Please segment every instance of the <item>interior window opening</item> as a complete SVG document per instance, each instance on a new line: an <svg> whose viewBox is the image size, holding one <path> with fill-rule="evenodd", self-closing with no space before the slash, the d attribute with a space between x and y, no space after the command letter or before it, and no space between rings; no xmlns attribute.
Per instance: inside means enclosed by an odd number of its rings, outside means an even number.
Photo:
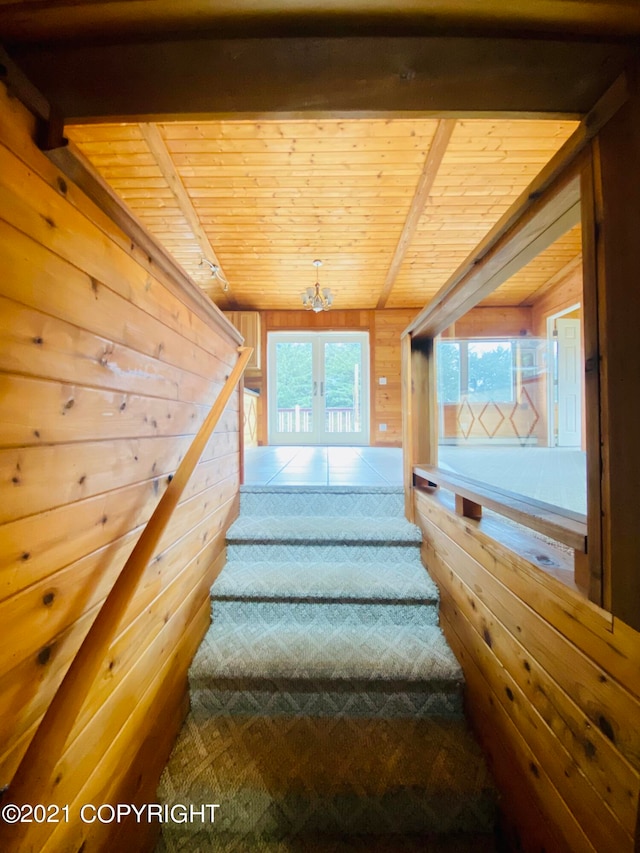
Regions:
<svg viewBox="0 0 640 853"><path fill-rule="evenodd" d="M583 515L587 510L585 417L584 413L581 230L579 223L436 338L436 366L438 409L438 466L482 482Z"/></svg>

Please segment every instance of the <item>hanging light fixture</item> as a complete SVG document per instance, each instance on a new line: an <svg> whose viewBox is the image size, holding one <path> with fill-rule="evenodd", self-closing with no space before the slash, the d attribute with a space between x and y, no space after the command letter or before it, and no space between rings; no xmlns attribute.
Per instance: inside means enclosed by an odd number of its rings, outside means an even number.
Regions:
<svg viewBox="0 0 640 853"><path fill-rule="evenodd" d="M329 310L333 301L333 297L329 288L323 288L321 292L318 277L318 268L322 265L322 261L315 259L312 264L316 267L316 279L315 286L309 287L301 294L302 303L306 310L311 310L316 313Z"/></svg>

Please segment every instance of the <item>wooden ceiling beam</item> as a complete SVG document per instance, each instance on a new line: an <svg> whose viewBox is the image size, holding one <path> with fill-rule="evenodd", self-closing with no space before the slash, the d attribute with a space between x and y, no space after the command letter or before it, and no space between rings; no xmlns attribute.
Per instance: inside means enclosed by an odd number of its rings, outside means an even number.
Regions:
<svg viewBox="0 0 640 853"><path fill-rule="evenodd" d="M149 123L140 123L139 127L145 141L175 198L177 203L202 251L204 259L217 266L226 300L231 308L237 307L236 302L223 270L220 262L188 193L180 177L164 139L157 125Z"/></svg>
<svg viewBox="0 0 640 853"><path fill-rule="evenodd" d="M517 116L524 117L577 117L587 112L620 72L634 47L620 43L513 38L460 37L388 37L212 39L208 37L160 42L36 45L12 46L12 57L68 121L151 121L221 117L263 118L267 114L290 117L365 116L388 114L444 118Z"/></svg>
<svg viewBox="0 0 640 853"><path fill-rule="evenodd" d="M434 183L457 121L450 119L444 119L439 121L423 167L410 208L397 244L377 305L377 309L383 309L386 305L403 262L407 249L413 238L419 221L430 195Z"/></svg>
<svg viewBox="0 0 640 853"><path fill-rule="evenodd" d="M580 221L580 176L576 169L555 181L546 194L543 201L536 201L526 208L514 227L502 233L500 237L486 254L475 253L470 270L451 285L445 285L445 293L439 292L408 329L414 337L435 337L474 307Z"/></svg>
<svg viewBox="0 0 640 853"><path fill-rule="evenodd" d="M402 337L410 335L414 338L433 338L457 320L567 231L580 221L580 166L588 143L629 99L628 77L624 73L612 85L583 120L574 133L432 299L405 330Z"/></svg>

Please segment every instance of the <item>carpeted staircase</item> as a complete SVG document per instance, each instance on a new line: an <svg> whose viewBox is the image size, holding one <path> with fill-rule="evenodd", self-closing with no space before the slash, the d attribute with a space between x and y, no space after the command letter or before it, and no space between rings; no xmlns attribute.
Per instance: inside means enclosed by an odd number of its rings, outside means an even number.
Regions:
<svg viewBox="0 0 640 853"><path fill-rule="evenodd" d="M263 851L271 853L362 850L373 851L494 851L495 791L478 747L467 728L462 711L462 673L438 626L438 593L420 561L420 531L404 519L402 490L387 488L337 487L330 488L242 487L240 516L228 532L227 564L212 589L213 622L190 670L191 711L160 783L161 803L219 803L215 823L166 824L157 851Z"/></svg>

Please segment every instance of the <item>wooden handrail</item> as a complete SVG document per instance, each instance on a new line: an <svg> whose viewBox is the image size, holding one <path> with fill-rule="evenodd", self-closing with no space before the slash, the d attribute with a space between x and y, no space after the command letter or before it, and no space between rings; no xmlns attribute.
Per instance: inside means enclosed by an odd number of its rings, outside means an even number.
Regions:
<svg viewBox="0 0 640 853"><path fill-rule="evenodd" d="M222 414L246 367L253 350L249 347L238 347L239 357L214 404L159 502L106 599L47 710L14 776L3 801L21 805L27 803L55 804L55 788L66 769L58 766L70 733L111 645L119 625L147 566L193 472ZM22 850L20 843L28 831L29 824L0 824L0 849L4 851Z"/></svg>

